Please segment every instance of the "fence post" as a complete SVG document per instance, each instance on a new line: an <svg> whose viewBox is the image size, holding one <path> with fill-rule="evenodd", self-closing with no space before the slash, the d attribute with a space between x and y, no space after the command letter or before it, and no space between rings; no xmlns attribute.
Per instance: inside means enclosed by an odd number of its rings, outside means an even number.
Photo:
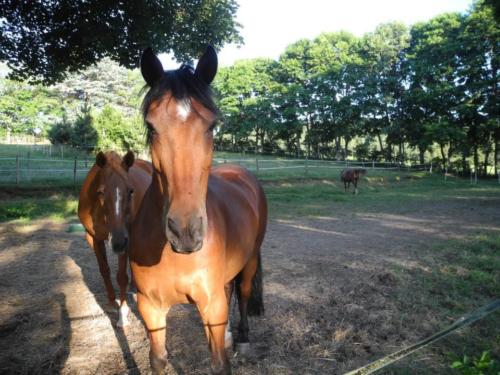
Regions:
<svg viewBox="0 0 500 375"><path fill-rule="evenodd" d="M477 184L477 171L475 168L474 173L474 184Z"/></svg>
<svg viewBox="0 0 500 375"><path fill-rule="evenodd" d="M448 167L447 163L445 166L444 180L447 181Z"/></svg>
<svg viewBox="0 0 500 375"><path fill-rule="evenodd" d="M470 184L473 184L473 173L471 168L470 173Z"/></svg>
<svg viewBox="0 0 500 375"><path fill-rule="evenodd" d="M31 182L31 155L30 151L28 151L27 158L27 169L28 181Z"/></svg>
<svg viewBox="0 0 500 375"><path fill-rule="evenodd" d="M429 172L431 175L433 172L433 164L432 160L431 160Z"/></svg>
<svg viewBox="0 0 500 375"><path fill-rule="evenodd" d="M19 154L17 154L16 157L16 185L19 185L19 179L20 175L19 168Z"/></svg>
<svg viewBox="0 0 500 375"><path fill-rule="evenodd" d="M63 144L60 145L61 159L65 158L64 157L64 151Z"/></svg>
<svg viewBox="0 0 500 375"><path fill-rule="evenodd" d="M258 176L259 170L259 164L257 156L255 160L256 160L256 173Z"/></svg>
<svg viewBox="0 0 500 375"><path fill-rule="evenodd" d="M74 159L73 176L73 181L75 185L76 183L76 179L77 163L77 158L75 155Z"/></svg>
<svg viewBox="0 0 500 375"><path fill-rule="evenodd" d="M307 179L308 175L308 158L306 155L305 162L305 176Z"/></svg>
<svg viewBox="0 0 500 375"><path fill-rule="evenodd" d="M375 169L375 162L376 161L372 160L372 169Z"/></svg>

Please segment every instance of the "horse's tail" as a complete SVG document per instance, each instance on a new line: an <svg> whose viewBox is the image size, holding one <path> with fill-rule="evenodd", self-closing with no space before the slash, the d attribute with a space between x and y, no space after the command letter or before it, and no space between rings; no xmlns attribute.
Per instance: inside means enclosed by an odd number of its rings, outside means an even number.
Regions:
<svg viewBox="0 0 500 375"><path fill-rule="evenodd" d="M258 316L264 314L263 291L263 283L262 268L261 255L259 250L257 265L257 269L255 274L252 280L252 287L250 297L248 301L247 310L249 316ZM236 289L239 290L239 288Z"/></svg>

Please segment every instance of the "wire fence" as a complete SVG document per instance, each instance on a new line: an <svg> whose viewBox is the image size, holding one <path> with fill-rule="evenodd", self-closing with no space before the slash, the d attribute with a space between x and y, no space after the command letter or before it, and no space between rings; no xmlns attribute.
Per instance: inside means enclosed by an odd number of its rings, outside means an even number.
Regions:
<svg viewBox="0 0 500 375"><path fill-rule="evenodd" d="M431 165L414 165L398 163L389 163L370 161L331 161L319 160L260 157L242 158L237 155L232 155L225 153L221 156L216 153L213 162L213 166L229 163L240 165L254 172L260 178L287 178L300 177L309 178L322 176L327 177L345 168L362 168L383 171L415 171L432 169ZM73 155L62 158L44 157L28 153L23 156L0 157L0 185L25 185L35 183L57 183L64 182L78 184L83 180L94 163L94 157L87 154Z"/></svg>

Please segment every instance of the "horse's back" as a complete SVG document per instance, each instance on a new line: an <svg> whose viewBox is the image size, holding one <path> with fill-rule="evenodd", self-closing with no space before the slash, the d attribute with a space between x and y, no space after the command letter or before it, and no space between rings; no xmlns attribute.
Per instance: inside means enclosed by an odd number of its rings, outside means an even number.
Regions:
<svg viewBox="0 0 500 375"><path fill-rule="evenodd" d="M267 208L265 195L261 186L255 176L246 169L236 165L227 164L212 169L209 181L209 188L215 192L216 196L226 202L230 200L228 203L235 204L234 200L247 203L251 205L252 209L256 214L256 216L260 216L263 208Z"/></svg>

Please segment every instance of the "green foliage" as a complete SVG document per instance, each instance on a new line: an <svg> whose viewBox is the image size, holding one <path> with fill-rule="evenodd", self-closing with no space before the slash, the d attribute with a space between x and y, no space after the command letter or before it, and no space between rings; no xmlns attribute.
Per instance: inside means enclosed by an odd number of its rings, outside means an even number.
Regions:
<svg viewBox="0 0 500 375"><path fill-rule="evenodd" d="M188 0L168 1L156 1L148 0L137 2L133 1L115 2L96 0L85 1L57 2L49 1L33 2L21 7L18 1L6 0L1 2L2 12L2 21L0 25L0 61L6 61L11 70L11 76L20 79L36 79L51 83L61 80L67 71L79 71L107 57L129 68L136 67L143 49L149 46L153 47L157 53L173 52L176 57L185 61L190 58L198 57L208 43L218 48L229 42L242 42L238 32L239 26L234 20L238 4L233 0L201 1Z"/></svg>
<svg viewBox="0 0 500 375"><path fill-rule="evenodd" d="M110 106L105 106L99 114L95 117L94 126L95 130L97 133L97 148L103 150L118 148L121 149L130 149L136 151L143 149L144 140L142 127L139 118L134 118L130 120L123 117L120 112Z"/></svg>
<svg viewBox="0 0 500 375"><path fill-rule="evenodd" d="M450 367L456 371L456 373L463 375L500 375L500 366L498 362L490 358L490 353L486 351L478 358L471 358L466 355L461 359L457 360L452 363Z"/></svg>

